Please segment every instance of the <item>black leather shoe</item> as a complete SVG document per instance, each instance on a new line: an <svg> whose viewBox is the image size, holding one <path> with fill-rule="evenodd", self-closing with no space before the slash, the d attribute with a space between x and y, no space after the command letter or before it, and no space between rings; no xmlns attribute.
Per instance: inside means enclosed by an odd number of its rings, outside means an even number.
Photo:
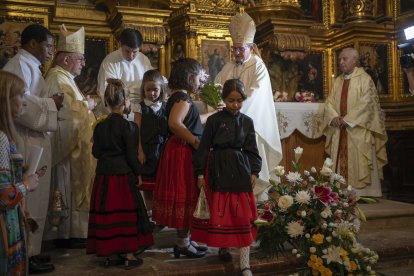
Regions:
<svg viewBox="0 0 414 276"><path fill-rule="evenodd" d="M184 255L190 258L200 258L205 256L206 254L206 252L198 251L195 253L189 250L189 247L192 246L190 243L188 247L182 247L174 246L174 257L176 258L180 258L180 255Z"/></svg>
<svg viewBox="0 0 414 276"><path fill-rule="evenodd" d="M202 251L204 252L208 250L208 247L206 246L201 245L193 241L190 241L190 244L198 251Z"/></svg>
<svg viewBox="0 0 414 276"><path fill-rule="evenodd" d="M31 257L30 259L29 257L29 274L41 274L48 273L52 272L55 268L53 264L47 264L39 263L35 258Z"/></svg>

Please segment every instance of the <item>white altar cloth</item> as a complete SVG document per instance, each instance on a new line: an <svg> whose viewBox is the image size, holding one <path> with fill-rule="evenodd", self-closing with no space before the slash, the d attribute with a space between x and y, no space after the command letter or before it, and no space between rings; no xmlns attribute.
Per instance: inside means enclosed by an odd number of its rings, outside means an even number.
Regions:
<svg viewBox="0 0 414 276"><path fill-rule="evenodd" d="M275 102L275 108L277 116L280 135L280 138L283 139L289 137L296 129L304 135L309 138L316 139L322 136L322 132L324 128L323 123L324 103L303 103L281 102Z"/></svg>

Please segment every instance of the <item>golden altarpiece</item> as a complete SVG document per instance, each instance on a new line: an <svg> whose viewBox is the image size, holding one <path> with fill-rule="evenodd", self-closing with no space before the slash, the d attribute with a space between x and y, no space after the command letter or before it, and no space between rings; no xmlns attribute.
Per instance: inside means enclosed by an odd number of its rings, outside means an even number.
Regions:
<svg viewBox="0 0 414 276"><path fill-rule="evenodd" d="M387 196L399 200L414 201L414 178L410 171L414 166L414 111L414 97L409 93L406 78L399 64L401 53L397 48L398 44L404 42L403 29L414 24L414 0L258 0L252 1L210 0L10 0L1 0L0 5L0 69L18 49L21 30L30 22L42 23L57 35L60 24L64 23L70 31L84 26L86 30L86 53L87 65L76 81L85 94L96 94L96 78L100 63L106 54L116 49L119 32L126 27L136 28L143 34L144 42L142 51L150 58L152 65L160 70L162 74L168 75L171 62L180 57L191 57L199 60L213 78L226 61L231 60L231 40L227 27L231 17L239 10L245 10L255 21L257 29L255 40L268 67L276 99L276 93L286 96L287 100L294 100L297 91L312 89L320 106L328 94L333 77L338 73L337 57L341 49L354 46L360 53L360 64L372 77L377 87L382 107L385 112L389 139L387 147L390 162L385 171L384 191ZM304 125L311 135L307 137L295 130L282 141L285 149L290 149L298 145L307 147L304 163L321 163L324 141L314 130L322 127L316 117L310 116ZM289 126L276 102L280 132ZM285 150L283 163L290 164L292 150ZM308 109L316 111L321 107L311 103ZM289 106L306 106L302 103ZM280 103L281 110L286 103Z"/></svg>

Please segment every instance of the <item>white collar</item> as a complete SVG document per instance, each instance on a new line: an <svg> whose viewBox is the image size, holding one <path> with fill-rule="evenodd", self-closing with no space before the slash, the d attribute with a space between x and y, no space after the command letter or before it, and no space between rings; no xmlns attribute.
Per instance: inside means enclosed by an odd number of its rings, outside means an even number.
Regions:
<svg viewBox="0 0 414 276"><path fill-rule="evenodd" d="M40 61L32 54L26 50L22 48L19 51L20 54L31 61L32 62L38 66L42 65ZM39 69L40 71L40 68Z"/></svg>

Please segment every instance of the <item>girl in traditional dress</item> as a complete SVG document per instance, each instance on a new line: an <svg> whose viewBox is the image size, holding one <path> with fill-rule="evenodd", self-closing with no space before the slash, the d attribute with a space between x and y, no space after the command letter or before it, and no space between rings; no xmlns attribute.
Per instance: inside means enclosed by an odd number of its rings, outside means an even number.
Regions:
<svg viewBox="0 0 414 276"><path fill-rule="evenodd" d="M111 112L106 119L96 125L93 136L93 143L92 154L98 159L89 215L89 229L87 243L87 253L94 253L98 256L105 256L104 265L115 265L124 263L127 269L141 265L144 261L134 255L139 249L153 244L152 231L147 215L143 200L138 189L138 177L140 173L140 167L137 155L139 134L137 124L127 121L123 116L129 108L130 103L125 97L125 91L122 81L115 79L107 79L108 85L106 89L104 98L106 103L110 108ZM112 255L119 256L113 259Z"/></svg>
<svg viewBox="0 0 414 276"><path fill-rule="evenodd" d="M243 275L251 275L249 260L249 249L256 237L256 230L253 223L257 216L256 202L252 191L261 168L261 159L258 153L253 122L251 118L239 112L246 97L243 83L237 79L231 79L224 82L222 97L226 105L225 109L211 116L207 121L199 147L194 156L194 169L197 176L197 184L199 188L206 186L206 177L208 184L206 189L210 210L210 219L206 221L194 220L192 238L196 241L205 243L209 246L219 247L219 258L224 261L231 261L232 257L228 249L232 247L240 248L240 265ZM206 176L206 167L208 172Z"/></svg>
<svg viewBox="0 0 414 276"><path fill-rule="evenodd" d="M149 70L144 74L141 89L141 98L143 99L138 106L134 119L140 129L140 137L138 154L138 158L141 164L141 170L142 184L139 188L144 191L144 195L149 217L152 217L152 203L153 191L155 183L155 178L162 149L167 137L167 121L165 113L166 104L164 100L164 94L163 87L164 81L162 76L158 70Z"/></svg>
<svg viewBox="0 0 414 276"><path fill-rule="evenodd" d="M181 254L193 258L203 257L207 248L201 247L194 243L190 243L189 231L199 191L196 185L192 162L193 151L198 148L199 142L202 132L202 123L212 112L200 116L197 108L192 101L189 94L197 90L200 84L201 65L196 60L189 58L182 58L173 63L168 85L172 93L166 104L166 113L170 135L167 141L159 164L154 191L153 214L153 219L159 224L177 229L176 245L174 249L174 257L179 258Z"/></svg>
<svg viewBox="0 0 414 276"><path fill-rule="evenodd" d="M23 201L28 192L34 190L38 184L38 175L23 173L23 156L17 151L16 144L16 133L13 121L21 112L23 107L24 82L20 78L13 74L5 71L0 71L0 111L0 152L0 254L0 275L26 275L27 267L27 251L25 226L23 210Z"/></svg>

